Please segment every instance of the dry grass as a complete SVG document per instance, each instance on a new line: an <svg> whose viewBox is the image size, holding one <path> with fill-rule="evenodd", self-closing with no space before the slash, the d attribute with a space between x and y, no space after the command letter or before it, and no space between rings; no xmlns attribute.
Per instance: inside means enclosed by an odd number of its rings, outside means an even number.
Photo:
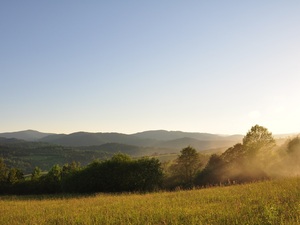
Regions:
<svg viewBox="0 0 300 225"><path fill-rule="evenodd" d="M198 190L144 194L133 194L111 195L101 194L90 196L5 196L0 197L0 213L1 217L0 224L38 224L149 224L234 224L300 224L300 178L290 178L277 181L269 181L257 183L226 187L220 187Z"/></svg>

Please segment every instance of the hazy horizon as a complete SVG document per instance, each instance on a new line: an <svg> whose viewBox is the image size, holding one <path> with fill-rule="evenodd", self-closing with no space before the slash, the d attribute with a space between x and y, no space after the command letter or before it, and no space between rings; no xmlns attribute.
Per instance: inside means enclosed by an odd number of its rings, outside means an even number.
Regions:
<svg viewBox="0 0 300 225"><path fill-rule="evenodd" d="M0 132L12 132L31 129L49 133L71 133L79 131L94 132L114 132L130 134L147 130L164 130L221 134L245 134L253 125L258 124L265 127L274 134L296 133L300 132L299 108L300 60L300 1L255 1L245 2L237 1L161 2L157 1L145 2L108 2L90 1L85 3L78 1L50 2L14 2L8 1L0 3L0 74L2 85L0 92Z"/></svg>
<svg viewBox="0 0 300 225"><path fill-rule="evenodd" d="M81 130L73 131L68 133L60 132L50 132L41 130L29 129L26 129L22 130L8 131L0 132L1 133L13 133L27 131L36 131L41 133L58 134L64 134L68 135L70 134L83 132L86 133L117 133L129 135L145 132L154 131L161 131L174 132L193 133L197 133L210 134L224 136L230 136L239 135L243 136L246 134L238 133L211 133L203 131L193 131L173 130L158 129L154 130L141 130L136 132L130 133L121 132L113 131L91 131ZM296 135L300 134L300 132L286 133L274 133L272 132L273 135L277 136L284 135L282 136L292 135ZM247 132L251 129L249 128Z"/></svg>

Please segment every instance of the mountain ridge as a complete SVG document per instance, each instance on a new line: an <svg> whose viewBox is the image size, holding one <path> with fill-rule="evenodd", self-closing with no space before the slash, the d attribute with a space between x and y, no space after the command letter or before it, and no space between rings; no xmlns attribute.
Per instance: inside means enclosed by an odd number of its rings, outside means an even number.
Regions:
<svg viewBox="0 0 300 225"><path fill-rule="evenodd" d="M20 140L42 142L72 147L87 146L97 146L110 143L116 143L141 147L152 147L163 148L180 149L186 146L190 145L199 150L203 150L209 148L229 147L242 140L242 135L228 136L224 136L207 133L187 132L177 131L155 130L145 131L132 134L126 134L114 132L84 132L82 131L69 134L64 134L44 133L32 130L26 130L24 131L6 133L0 133L0 137L20 139Z"/></svg>
<svg viewBox="0 0 300 225"><path fill-rule="evenodd" d="M45 133L34 130L29 129L27 130L12 132L10 132L0 133L0 137L7 138L13 138L21 140L30 141L36 141L44 137L51 135L53 133Z"/></svg>

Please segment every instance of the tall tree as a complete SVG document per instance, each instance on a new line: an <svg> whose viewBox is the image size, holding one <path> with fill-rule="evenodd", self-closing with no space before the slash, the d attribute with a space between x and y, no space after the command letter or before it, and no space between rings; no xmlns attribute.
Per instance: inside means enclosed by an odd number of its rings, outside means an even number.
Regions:
<svg viewBox="0 0 300 225"><path fill-rule="evenodd" d="M275 145L275 141L273 137L271 132L269 132L267 128L266 128L262 126L256 125L251 128L243 139L243 147L247 156L250 157L254 157L259 153L270 149Z"/></svg>
<svg viewBox="0 0 300 225"><path fill-rule="evenodd" d="M184 148L180 151L180 155L178 157L176 161L175 168L175 173L180 176L183 182L188 186L193 185L193 182L196 175L202 165L198 152L193 148L193 147L189 146L185 148Z"/></svg>

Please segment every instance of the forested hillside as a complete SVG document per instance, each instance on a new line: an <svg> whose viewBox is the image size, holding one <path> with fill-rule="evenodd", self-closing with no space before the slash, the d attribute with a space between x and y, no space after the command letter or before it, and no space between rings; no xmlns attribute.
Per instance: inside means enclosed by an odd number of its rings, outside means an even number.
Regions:
<svg viewBox="0 0 300 225"><path fill-rule="evenodd" d="M137 157L155 155L160 155L178 153L183 148L190 145L199 151L220 149L224 150L241 140L241 136L222 136L213 134L201 133L192 133L176 131L166 131L162 130L154 131L148 131L130 135L117 133L96 133L78 132L67 135L65 134L55 134L43 133L31 130L17 132L5 133L0 134L0 155L9 166L19 168L26 174L30 173L36 165L44 171L48 170L55 164L61 165L75 161L85 165L96 159L104 159L109 158L114 154L119 152L127 154L132 157Z"/></svg>
<svg viewBox="0 0 300 225"><path fill-rule="evenodd" d="M38 142L27 142L21 140L0 138L0 158L2 157L7 165L10 167L15 167L21 169L26 174L30 174L37 165L40 168L44 171L48 171L55 164L61 165L75 161L84 166L96 159L101 159L101 160L109 158L113 156L113 154L121 152L129 155L133 157L138 157L150 155L154 155L174 153L179 153L176 149L150 147L141 147L122 144L114 143L109 143L97 146L68 147L60 145Z"/></svg>
<svg viewBox="0 0 300 225"><path fill-rule="evenodd" d="M121 149L126 150L131 154L136 155L141 153L138 147L115 144L105 144L102 148L109 151L101 151L101 147L95 147L71 148L41 143L2 139L2 151L6 158L0 158L0 185L2 193L19 193L28 194L33 193L88 192L112 192L135 191L145 191L162 189L167 190L173 190L179 188L189 188L216 185L227 185L288 176L296 176L300 174L300 137L297 136L287 140L279 146L271 133L264 127L256 125L250 129L241 142L234 145L222 153L209 155L201 153L191 146L184 147L173 161L158 161L157 153L150 157L134 158L117 150ZM24 171L10 165L14 163L15 155L26 160L34 159L36 164L29 177L25 180ZM43 175L38 163L42 163L44 161L53 162L53 166L49 169L48 173ZM85 160L83 165L75 159Z"/></svg>

